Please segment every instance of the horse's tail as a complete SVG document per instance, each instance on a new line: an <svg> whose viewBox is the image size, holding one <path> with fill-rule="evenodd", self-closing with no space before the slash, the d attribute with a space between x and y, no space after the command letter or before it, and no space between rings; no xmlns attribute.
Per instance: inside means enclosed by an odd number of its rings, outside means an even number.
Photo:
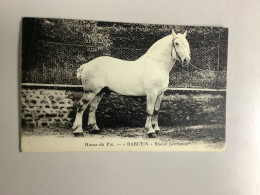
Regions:
<svg viewBox="0 0 260 195"><path fill-rule="evenodd" d="M81 65L77 70L77 79L81 79L82 69L83 71L83 65Z"/></svg>

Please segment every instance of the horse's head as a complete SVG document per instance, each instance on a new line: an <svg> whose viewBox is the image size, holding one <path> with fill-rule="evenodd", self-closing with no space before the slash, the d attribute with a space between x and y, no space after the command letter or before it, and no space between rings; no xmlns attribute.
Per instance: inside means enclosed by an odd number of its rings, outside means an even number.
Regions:
<svg viewBox="0 0 260 195"><path fill-rule="evenodd" d="M173 36L172 43L172 47L171 54L173 59L177 59L181 64L186 66L187 65L189 64L191 58L190 55L190 49L189 44L186 38L187 32L186 30L184 34L178 33L177 35L172 29L172 38Z"/></svg>

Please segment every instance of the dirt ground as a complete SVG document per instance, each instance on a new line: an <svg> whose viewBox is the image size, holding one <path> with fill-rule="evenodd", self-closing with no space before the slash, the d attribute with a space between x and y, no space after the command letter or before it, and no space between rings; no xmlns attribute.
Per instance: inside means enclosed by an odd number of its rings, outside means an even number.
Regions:
<svg viewBox="0 0 260 195"><path fill-rule="evenodd" d="M72 129L62 128L23 128L21 132L21 147L22 151L35 152L46 152L85 151L223 151L225 148L225 127L222 125L198 125L194 126L161 127L161 134L154 138L147 138L144 128L110 128L102 129L101 133L94 135L85 130L83 137L74 137Z"/></svg>

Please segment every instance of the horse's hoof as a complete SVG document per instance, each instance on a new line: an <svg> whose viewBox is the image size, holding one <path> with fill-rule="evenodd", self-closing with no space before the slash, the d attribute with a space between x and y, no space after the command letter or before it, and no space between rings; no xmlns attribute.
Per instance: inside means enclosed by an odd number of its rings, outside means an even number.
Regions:
<svg viewBox="0 0 260 195"><path fill-rule="evenodd" d="M88 127L89 130L92 131L100 131L97 125L98 124L89 124Z"/></svg>
<svg viewBox="0 0 260 195"><path fill-rule="evenodd" d="M161 135L162 134L160 130L157 130L155 131L156 135Z"/></svg>
<svg viewBox="0 0 260 195"><path fill-rule="evenodd" d="M98 129L94 129L89 132L92 134L100 134L101 131Z"/></svg>
<svg viewBox="0 0 260 195"><path fill-rule="evenodd" d="M73 133L75 137L84 137L84 134L81 132L77 132Z"/></svg>
<svg viewBox="0 0 260 195"><path fill-rule="evenodd" d="M80 136L84 136L83 133L83 129L81 128L76 128L76 129L73 133L75 137Z"/></svg>
<svg viewBox="0 0 260 195"><path fill-rule="evenodd" d="M156 138L156 133L149 133L147 134L148 138Z"/></svg>

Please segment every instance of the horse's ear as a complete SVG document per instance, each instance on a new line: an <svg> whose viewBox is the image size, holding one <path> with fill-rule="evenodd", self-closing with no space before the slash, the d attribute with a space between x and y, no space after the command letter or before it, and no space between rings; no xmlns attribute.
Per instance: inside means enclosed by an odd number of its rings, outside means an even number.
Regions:
<svg viewBox="0 0 260 195"><path fill-rule="evenodd" d="M183 35L186 39L187 34L187 30L186 30Z"/></svg>
<svg viewBox="0 0 260 195"><path fill-rule="evenodd" d="M177 35L176 34L173 28L172 30L172 34L173 38L176 38Z"/></svg>

